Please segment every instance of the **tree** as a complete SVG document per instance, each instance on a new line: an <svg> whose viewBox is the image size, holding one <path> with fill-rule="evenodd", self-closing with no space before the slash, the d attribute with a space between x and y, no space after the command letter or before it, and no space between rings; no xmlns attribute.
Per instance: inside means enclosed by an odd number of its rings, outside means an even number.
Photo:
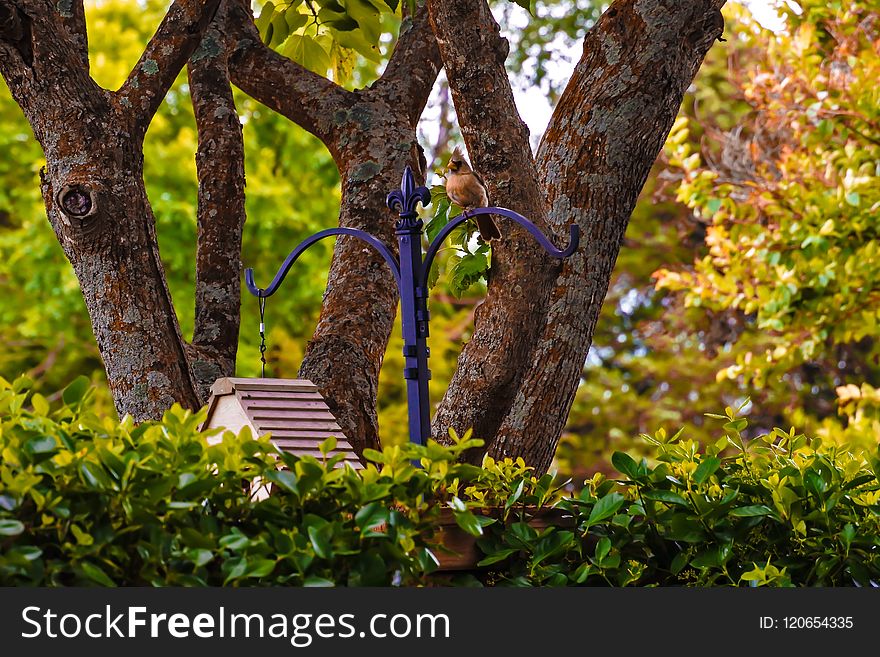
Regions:
<svg viewBox="0 0 880 657"><path fill-rule="evenodd" d="M239 320L240 241L243 222L241 143L229 82L316 135L332 153L343 182L339 224L364 229L391 244L394 225L382 202L407 163L426 175L414 132L440 65L444 65L463 136L474 164L486 179L493 202L524 213L561 241L570 221L580 224L585 246L567 263L550 262L521 231L512 229L493 254L488 294L434 421L435 436L472 427L495 455L521 455L542 470L549 464L575 391L630 212L704 54L722 31L721 0L682 3L660 0L617 0L586 35L584 54L562 96L536 156L531 155L527 132L516 111L504 63L508 45L483 0L434 1L405 14L397 43L382 76L368 87L351 91L302 65L338 71L346 59L336 45L345 31L375 34L379 5L361 0L321 3L313 22L333 31L325 63L301 31L283 14L296 63L263 44L248 8L237 1L176 0L125 83L113 93L99 87L89 76L82 2L74 2L70 11L40 0L1 0L0 5L0 70L47 156L41 187L49 218L80 283L118 411L141 419L158 416L172 401L198 407L212 378L232 373ZM377 445L376 385L395 310L397 295L381 260L349 238L337 241L318 325L300 370L321 387L357 449ZM159 258L152 211L143 184L142 142L151 118L187 60L198 128L200 185L195 326L191 342L182 337Z"/></svg>
<svg viewBox="0 0 880 657"><path fill-rule="evenodd" d="M658 288L674 291L695 313L726 316L735 328L727 335L728 364L717 371L717 380L756 390L775 389L781 409L791 422L834 440L857 439L876 444L876 387L880 381L876 332L880 279L874 223L880 203L877 162L880 157L880 117L876 101L876 79L880 69L880 26L873 2L853 2L845 8L804 0L797 11L787 11L788 29L779 36L755 29L744 32L748 64L733 76L738 94L750 111L728 130L712 124L711 119L679 121L670 140L670 173L678 179L674 191L705 227L706 254L688 266L663 268L656 273ZM692 128L705 131L704 147L695 147L686 135ZM839 406L844 415L860 416L841 423L834 420Z"/></svg>

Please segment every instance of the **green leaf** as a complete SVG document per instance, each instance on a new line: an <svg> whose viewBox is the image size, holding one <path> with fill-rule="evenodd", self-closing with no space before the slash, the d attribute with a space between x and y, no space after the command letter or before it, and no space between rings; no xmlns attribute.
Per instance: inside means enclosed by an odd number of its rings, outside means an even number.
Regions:
<svg viewBox="0 0 880 657"><path fill-rule="evenodd" d="M524 479L521 479L517 487L512 495L508 499L505 503L505 511L509 510L521 497L524 489L525 481Z"/></svg>
<svg viewBox="0 0 880 657"><path fill-rule="evenodd" d="M268 25L274 13L275 5L271 0L264 4L259 15L256 18L254 22L258 30L263 31Z"/></svg>
<svg viewBox="0 0 880 657"><path fill-rule="evenodd" d="M771 516L775 515L774 511L765 505L751 505L732 509L728 514L734 517L750 517Z"/></svg>
<svg viewBox="0 0 880 657"><path fill-rule="evenodd" d="M297 485L298 478L295 473L289 470L277 470L268 472L265 476L267 480L292 493L299 494L299 491Z"/></svg>
<svg viewBox="0 0 880 657"><path fill-rule="evenodd" d="M671 573L675 575L679 574L684 568L687 564L689 560L689 556L687 552L681 552L676 555L672 561L670 568Z"/></svg>
<svg viewBox="0 0 880 657"><path fill-rule="evenodd" d="M848 482L844 487L843 485L843 490L850 490L858 487L866 483L873 481L876 477L872 474L866 474L855 477L852 481Z"/></svg>
<svg viewBox="0 0 880 657"><path fill-rule="evenodd" d="M597 563L601 563L609 553L611 549L611 540L607 537L602 537L598 542L595 549L595 560Z"/></svg>
<svg viewBox="0 0 880 657"><path fill-rule="evenodd" d="M327 439L320 443L319 448L320 452L325 456L337 448L337 439L333 436L327 437Z"/></svg>
<svg viewBox="0 0 880 657"><path fill-rule="evenodd" d="M624 503L626 499L619 493L614 492L608 494L596 502L590 514L587 524L591 526L613 516Z"/></svg>
<svg viewBox="0 0 880 657"><path fill-rule="evenodd" d="M317 576L312 576L306 577L303 583L303 587L319 587L323 588L328 587L335 587L335 583L331 580Z"/></svg>
<svg viewBox="0 0 880 657"><path fill-rule="evenodd" d="M324 48L311 36L293 34L288 38L282 51L285 56L289 57L306 68L320 75L325 75L331 66L330 56Z"/></svg>
<svg viewBox="0 0 880 657"><path fill-rule="evenodd" d="M365 448L363 451L363 457L369 461L377 463L386 463L386 458L383 452L370 448Z"/></svg>
<svg viewBox="0 0 880 657"><path fill-rule="evenodd" d="M344 47L353 50L370 61L377 64L382 62L382 57L381 52L377 44L369 43L360 30L353 30L351 31L341 31L336 34L336 39L339 44Z"/></svg>
<svg viewBox="0 0 880 657"><path fill-rule="evenodd" d="M704 457L695 471L694 470L693 478L696 483L701 484L706 483L715 471L720 467L721 461L718 457Z"/></svg>
<svg viewBox="0 0 880 657"><path fill-rule="evenodd" d="M370 44L378 44L381 34L381 16L379 10L371 3L366 0L346 0L346 13L358 23L360 27L359 31Z"/></svg>
<svg viewBox="0 0 880 657"><path fill-rule="evenodd" d="M852 543L856 536L856 531L854 525L851 523L847 523L842 531L840 535L841 542L847 552L848 552Z"/></svg>
<svg viewBox="0 0 880 657"><path fill-rule="evenodd" d="M213 559L213 552L207 549L192 548L187 550L186 553L187 558L191 560L197 568L205 565Z"/></svg>
<svg viewBox="0 0 880 657"><path fill-rule="evenodd" d="M495 552L478 562L477 566L481 567L491 565L503 561L518 551L516 548L509 548Z"/></svg>
<svg viewBox="0 0 880 657"><path fill-rule="evenodd" d="M248 576L257 578L269 576L275 568L276 564L276 561L272 559L256 559L256 560L249 562L246 572Z"/></svg>
<svg viewBox="0 0 880 657"><path fill-rule="evenodd" d="M725 430L738 433L746 429L748 425L748 420L745 418L740 418L726 423L723 427Z"/></svg>
<svg viewBox="0 0 880 657"><path fill-rule="evenodd" d="M197 530L189 527L185 527L180 530L181 538L186 546L193 548L199 548L208 551L215 549L215 542L213 539Z"/></svg>
<svg viewBox="0 0 880 657"><path fill-rule="evenodd" d="M330 522L320 527L312 525L308 527L308 534L313 548L318 557L325 559L329 559L333 557L333 552L330 541L333 534L333 526Z"/></svg>
<svg viewBox="0 0 880 657"><path fill-rule="evenodd" d="M86 576L93 581L103 586L110 587L116 587L116 585L110 577L99 567L89 562L81 562L81 569Z"/></svg>
<svg viewBox="0 0 880 657"><path fill-rule="evenodd" d="M221 537L219 541L220 546L234 552L239 552L245 550L250 544L250 539L245 535L236 530L234 530L231 534Z"/></svg>
<svg viewBox="0 0 880 657"><path fill-rule="evenodd" d="M76 525L71 525L71 531L75 538L78 545L85 546L90 546L94 544L94 540L93 536L86 532L85 532Z"/></svg>
<svg viewBox="0 0 880 657"><path fill-rule="evenodd" d="M447 262L450 275L450 291L458 298L473 285L486 276L489 266L487 257L481 253L475 254L466 254L458 258L450 258Z"/></svg>
<svg viewBox="0 0 880 657"><path fill-rule="evenodd" d="M651 490L645 490L642 494L644 498L649 500L689 507L689 502L679 494L673 491L658 489Z"/></svg>
<svg viewBox="0 0 880 657"><path fill-rule="evenodd" d="M32 454L40 454L49 453L55 451L58 446L57 442L53 436L42 436L30 440L26 443L26 450Z"/></svg>
<svg viewBox="0 0 880 657"><path fill-rule="evenodd" d="M667 523L664 536L668 539L678 541L682 541L690 543L702 543L706 538L705 533L698 520L687 516L685 513L676 513Z"/></svg>
<svg viewBox="0 0 880 657"><path fill-rule="evenodd" d="M703 569L720 567L721 563L721 556L717 548L713 548L700 553L690 562L692 566Z"/></svg>
<svg viewBox="0 0 880 657"><path fill-rule="evenodd" d="M535 546L531 561L532 568L536 567L540 563L555 555L566 551L571 545L574 537L574 533L570 531L560 531L548 530Z"/></svg>
<svg viewBox="0 0 880 657"><path fill-rule="evenodd" d="M643 474L641 469L637 463L626 453L616 451L612 454L611 461L612 465L621 473L633 480L638 480Z"/></svg>
<svg viewBox="0 0 880 657"><path fill-rule="evenodd" d="M274 46L283 43L290 33L290 29L287 21L283 13L276 13L271 22L272 31L271 36L271 40L267 45Z"/></svg>
<svg viewBox="0 0 880 657"><path fill-rule="evenodd" d="M310 18L307 14L301 13L294 8L290 8L283 14L287 23L289 33L292 34L307 24Z"/></svg>
<svg viewBox="0 0 880 657"><path fill-rule="evenodd" d="M461 529L474 536L482 536L483 532L482 525L470 510L462 511L454 510L454 517L457 524Z"/></svg>
<svg viewBox="0 0 880 657"><path fill-rule="evenodd" d="M24 531L25 527L20 521L11 519L0 519L0 536L16 536L20 534Z"/></svg>
<svg viewBox="0 0 880 657"><path fill-rule="evenodd" d="M344 32L355 30L359 28L358 22L350 16L344 16L341 18L329 21L326 23L337 31Z"/></svg>
<svg viewBox="0 0 880 657"><path fill-rule="evenodd" d="M375 528L388 523L390 511L387 506L379 502L371 502L360 509L355 516L355 521L360 530L361 537L383 535L375 530Z"/></svg>
<svg viewBox="0 0 880 657"><path fill-rule="evenodd" d="M31 398L31 404L34 410L34 414L40 416L46 416L49 414L50 408L49 404L45 397L44 397L38 393L34 393Z"/></svg>
<svg viewBox="0 0 880 657"><path fill-rule="evenodd" d="M100 465L87 461L80 464L79 470L85 483L90 487L97 490L107 490L116 488L113 482Z"/></svg>
<svg viewBox="0 0 880 657"><path fill-rule="evenodd" d="M79 376L66 387L62 393L62 399L65 405L72 406L77 406L84 398L89 389L91 384L88 378L84 376Z"/></svg>
<svg viewBox="0 0 880 657"><path fill-rule="evenodd" d="M807 470L803 476L804 484L807 489L818 497L822 498L827 489L827 485L823 478L815 470Z"/></svg>
<svg viewBox="0 0 880 657"><path fill-rule="evenodd" d="M14 380L12 385L14 392L19 393L26 390L31 388L34 384L34 380L25 375L21 375ZM85 377L78 377L74 382L78 381L79 379Z"/></svg>

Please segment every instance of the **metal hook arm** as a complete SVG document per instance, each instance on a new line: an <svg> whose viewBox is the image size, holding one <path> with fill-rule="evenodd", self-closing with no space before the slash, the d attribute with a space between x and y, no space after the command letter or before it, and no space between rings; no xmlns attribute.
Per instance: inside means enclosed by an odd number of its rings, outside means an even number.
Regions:
<svg viewBox="0 0 880 657"><path fill-rule="evenodd" d="M527 230L552 257L559 258L567 258L575 252L579 245L580 227L575 223L570 224L570 243L564 250L557 249L549 240L532 222L522 215L506 208L494 207L486 208L479 208L463 213L448 222L435 238L428 249L423 262L423 277L427 277L434 259L442 244L448 236L455 228L474 216L488 214L505 217L513 220Z"/></svg>
<svg viewBox="0 0 880 657"><path fill-rule="evenodd" d="M252 268L246 268L245 273L246 285L250 293L259 298L265 298L274 294L285 278L288 272L294 263L303 252L315 243L327 237L345 235L359 238L374 247L383 257L391 270L396 282L400 285L400 274L399 265L396 257L386 245L371 235L361 230L349 228L332 228L316 233L303 241L289 254L276 274L268 288L264 289L257 287L254 281L254 273Z"/></svg>

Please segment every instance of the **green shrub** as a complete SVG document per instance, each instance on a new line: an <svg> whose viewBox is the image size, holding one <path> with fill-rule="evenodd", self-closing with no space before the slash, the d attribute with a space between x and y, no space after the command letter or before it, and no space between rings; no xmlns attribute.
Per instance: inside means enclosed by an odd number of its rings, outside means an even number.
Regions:
<svg viewBox="0 0 880 657"><path fill-rule="evenodd" d="M485 461L482 469L456 462L462 451L478 444L466 436L451 447L403 445L365 453L371 464L361 472L332 467L336 461L278 454L268 440L228 433L214 446L198 428L205 415L172 408L159 423L103 420L89 411L87 381L80 379L67 387L56 410L23 379L10 384L0 379L0 585L294 585L298 586L441 585L871 585L880 579L878 515L880 504L876 457L779 431L745 445L739 436L747 421L728 411L721 440L701 454L697 442L659 432L646 438L658 453L656 466L616 452L612 461L624 477L617 481L595 476L576 496L549 474L538 478L521 460ZM472 573L456 576L435 573L441 548L435 533L443 509L476 540L485 557ZM251 493L253 483L271 483L274 494L259 501ZM550 514L544 527L535 520Z"/></svg>
<svg viewBox="0 0 880 657"><path fill-rule="evenodd" d="M205 416L173 407L159 423L112 422L88 412L86 380L77 380L63 392L64 406L52 412L47 401L38 394L28 396L26 379L11 385L0 379L0 584L54 585L387 585L393 582L417 583L437 565L427 545L438 509L433 490L454 489L456 481L474 468L454 462L458 454L475 443L464 441L450 450L431 447L431 467L419 471L393 448L375 459L395 459L394 469L371 467L360 474L348 468L334 470L335 459L298 458L276 452L269 440L226 432L221 443L209 446L207 437L218 433L197 431ZM251 483L271 482L277 493L260 502L251 495ZM290 469L276 469L279 457Z"/></svg>
<svg viewBox="0 0 880 657"><path fill-rule="evenodd" d="M721 439L701 452L699 442L660 430L652 436L642 436L656 449L658 464L652 468L644 458L639 462L618 451L611 461L624 478L616 482L596 474L578 496L557 501L555 507L572 512L572 529L539 532L519 521L492 526L478 543L487 556L483 563L502 562L501 580L526 585L603 584L607 585L784 586L880 586L880 485L877 480L878 456L833 445L824 447L821 440L778 430L745 444L741 435L748 422L727 408L727 416L712 416L723 422Z"/></svg>

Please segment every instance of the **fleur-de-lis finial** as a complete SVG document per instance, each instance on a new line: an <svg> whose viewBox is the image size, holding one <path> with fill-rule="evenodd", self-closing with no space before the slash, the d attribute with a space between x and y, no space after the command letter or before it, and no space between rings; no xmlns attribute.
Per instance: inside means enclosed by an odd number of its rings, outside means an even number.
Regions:
<svg viewBox="0 0 880 657"><path fill-rule="evenodd" d="M416 186L413 172L410 166L406 166L402 178L400 190L395 190L389 193L386 199L386 203L389 208L399 213L401 219L396 223L398 230L417 227L421 224L416 211L419 201L424 207L431 203L430 191L424 186Z"/></svg>

